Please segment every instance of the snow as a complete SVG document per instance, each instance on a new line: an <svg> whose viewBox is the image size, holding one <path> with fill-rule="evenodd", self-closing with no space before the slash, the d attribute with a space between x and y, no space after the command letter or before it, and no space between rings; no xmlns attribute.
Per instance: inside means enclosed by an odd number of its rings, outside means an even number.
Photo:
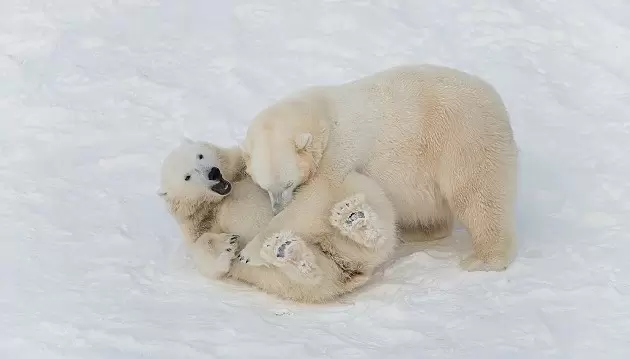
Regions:
<svg viewBox="0 0 630 359"><path fill-rule="evenodd" d="M85 0L31 1L3 0L0 15L0 245L0 358L325 358L630 358L630 160L630 67L630 3L623 0L593 1L579 0L531 1L479 0L472 3L453 1L325 1ZM479 75L495 85L507 103L521 153L517 223L520 256L504 273L466 273L457 268L458 257L470 244L464 231L458 230L451 239L418 248L407 248L368 287L338 304L312 306L291 304L243 286L209 281L198 275L182 247L179 231L156 192L160 162L184 135L229 146L242 139L248 122L255 113L281 96L308 85L341 83L398 64L427 62L453 66Z"/></svg>

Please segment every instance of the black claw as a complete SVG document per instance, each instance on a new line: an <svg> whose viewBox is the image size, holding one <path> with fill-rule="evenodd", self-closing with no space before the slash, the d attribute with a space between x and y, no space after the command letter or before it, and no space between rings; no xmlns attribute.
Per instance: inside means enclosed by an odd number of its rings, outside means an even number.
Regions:
<svg viewBox="0 0 630 359"><path fill-rule="evenodd" d="M229 248L225 251L230 252L233 250L230 248Z"/></svg>
<svg viewBox="0 0 630 359"><path fill-rule="evenodd" d="M249 263L250 260L248 258L245 263Z"/></svg>

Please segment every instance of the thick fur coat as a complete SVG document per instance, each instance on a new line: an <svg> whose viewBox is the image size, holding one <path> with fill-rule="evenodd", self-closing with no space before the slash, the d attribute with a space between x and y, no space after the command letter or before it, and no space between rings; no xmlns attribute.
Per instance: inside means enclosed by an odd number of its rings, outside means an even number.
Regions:
<svg viewBox="0 0 630 359"><path fill-rule="evenodd" d="M266 226L273 216L267 193L255 184L245 173L245 164L239 148L224 149L208 143L187 140L167 156L163 163L160 194L179 225L199 271L211 278L233 279L253 285L268 293L296 301L313 303L330 301L363 285L369 280L375 268L389 257L397 242L394 208L384 193L374 181L359 173L350 173L336 190L320 193L317 200L318 205L326 203L327 213L310 213L306 208L301 215L310 222L308 233L281 229L264 238L257 254L264 265L255 267L235 259L239 251Z"/></svg>
<svg viewBox="0 0 630 359"><path fill-rule="evenodd" d="M319 194L334 191L349 173L357 171L371 178L384 190L396 209L398 225L402 228L421 232L423 239L437 239L451 234L454 220L460 220L472 237L474 253L464 259L462 265L469 270L504 270L513 259L515 244L513 225L513 211L516 188L517 150L507 111L498 93L485 80L451 68L424 65L395 67L352 82L336 86L312 87L285 98L265 109L253 120L242 145L249 174L260 187L268 191L276 215L262 232L243 250L243 257L249 259L251 264L260 264L256 251L261 239L282 228L308 233L309 223L302 215L304 211L324 213L325 205L315 209L311 200Z"/></svg>

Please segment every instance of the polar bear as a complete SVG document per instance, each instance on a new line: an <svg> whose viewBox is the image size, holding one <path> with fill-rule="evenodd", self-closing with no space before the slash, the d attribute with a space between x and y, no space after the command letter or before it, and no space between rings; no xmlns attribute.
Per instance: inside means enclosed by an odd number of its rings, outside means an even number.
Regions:
<svg viewBox="0 0 630 359"><path fill-rule="evenodd" d="M239 148L222 148L205 142L185 140L167 156L162 165L160 194L179 225L197 268L204 275L213 278L230 278L251 284L271 294L300 302L323 302L330 301L365 284L375 268L389 258L398 241L393 205L374 181L359 173L350 173L335 192L319 193L315 203L327 203L328 213L324 216L313 216L306 207L302 215L310 220L307 241L301 232L280 230L266 237L258 251L266 266L254 267L234 259L238 251L270 221L273 215L266 192L256 185L244 172L245 165Z"/></svg>
<svg viewBox="0 0 630 359"><path fill-rule="evenodd" d="M302 232L310 225L301 213L306 209L313 214L312 196L338 186L350 171L358 171L375 180L393 202L397 213L397 222L401 229L419 231L424 239L437 239L451 235L454 219L459 220L471 235L474 253L463 259L462 266L468 270L504 270L513 259L515 248L513 228L513 209L516 189L517 149L507 111L501 98L491 85L478 77L450 68L431 65L411 65L395 67L342 85L311 87L285 98L265 109L253 119L242 144L247 166L246 171L259 186L268 191L276 215L264 230L243 250L243 256L255 265L260 263L256 253L262 239L283 227ZM317 209L322 213L327 209L323 206Z"/></svg>

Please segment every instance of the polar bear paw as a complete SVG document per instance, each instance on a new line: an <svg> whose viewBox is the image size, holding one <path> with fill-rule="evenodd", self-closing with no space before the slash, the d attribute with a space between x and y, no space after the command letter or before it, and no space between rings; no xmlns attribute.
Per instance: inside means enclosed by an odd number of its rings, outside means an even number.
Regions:
<svg viewBox="0 0 630 359"><path fill-rule="evenodd" d="M331 210L330 221L332 225L340 231L343 235L364 246L370 248L378 247L384 243L384 239L377 227L378 217L371 207L365 201L365 197L361 194L357 194L349 197L335 204Z"/></svg>
<svg viewBox="0 0 630 359"><path fill-rule="evenodd" d="M205 233L198 238L194 245L193 257L196 265L199 271L206 276L214 278L220 277L225 274L230 270L232 261L235 255L238 245L239 236L231 234L223 234Z"/></svg>
<svg viewBox="0 0 630 359"><path fill-rule="evenodd" d="M496 255L490 256L484 260L483 260L474 254L470 254L460 261L460 267L467 271L504 271L510 263L506 255Z"/></svg>
<svg viewBox="0 0 630 359"><path fill-rule="evenodd" d="M262 258L260 254L262 245L260 241L256 237L245 246L238 255L238 260L243 263L253 266L264 266L270 264Z"/></svg>
<svg viewBox="0 0 630 359"><path fill-rule="evenodd" d="M278 267L285 269L285 272L290 271L289 275L302 279L317 280L321 277L321 269L316 265L315 255L302 239L295 235L290 231L282 231L274 234L264 242L261 251L261 257L266 261Z"/></svg>

